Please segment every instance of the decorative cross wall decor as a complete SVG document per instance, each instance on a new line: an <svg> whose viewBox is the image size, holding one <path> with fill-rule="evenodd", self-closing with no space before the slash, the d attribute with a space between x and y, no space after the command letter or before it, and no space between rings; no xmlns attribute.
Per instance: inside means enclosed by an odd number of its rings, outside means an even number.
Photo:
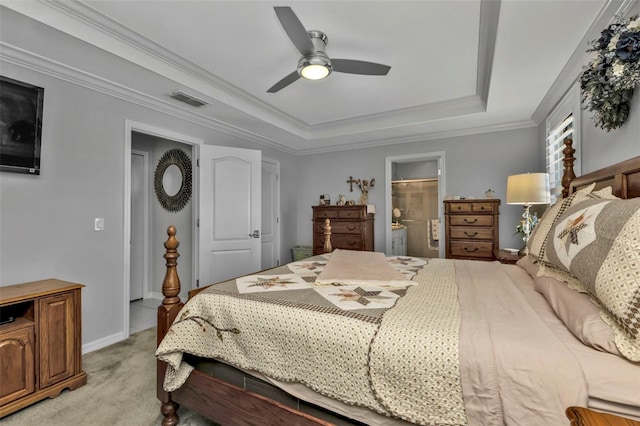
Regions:
<svg viewBox="0 0 640 426"><path fill-rule="evenodd" d="M349 180L346 182L350 184L350 192L353 192L353 185L354 183L358 185L360 184L360 180L358 179L353 179L353 176L350 176Z"/></svg>

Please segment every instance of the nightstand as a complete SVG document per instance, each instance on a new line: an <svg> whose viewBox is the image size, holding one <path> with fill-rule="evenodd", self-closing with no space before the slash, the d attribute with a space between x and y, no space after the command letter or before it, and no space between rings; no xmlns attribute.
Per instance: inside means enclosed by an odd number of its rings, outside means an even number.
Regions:
<svg viewBox="0 0 640 426"><path fill-rule="evenodd" d="M570 407L566 409L566 415L571 421L571 426L636 426L640 425L640 422L635 421L610 414L601 413L582 407Z"/></svg>
<svg viewBox="0 0 640 426"><path fill-rule="evenodd" d="M509 251L501 249L497 249L499 250L494 250L494 255L497 260L504 264L514 264L524 256L518 253L513 253Z"/></svg>

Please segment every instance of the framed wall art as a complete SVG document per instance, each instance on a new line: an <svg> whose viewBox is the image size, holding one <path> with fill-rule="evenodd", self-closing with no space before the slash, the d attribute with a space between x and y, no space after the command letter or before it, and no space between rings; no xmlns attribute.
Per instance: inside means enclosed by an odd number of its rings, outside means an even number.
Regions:
<svg viewBox="0 0 640 426"><path fill-rule="evenodd" d="M0 171L4 171L40 175L40 170L42 124L44 89L31 84L0 76Z"/></svg>

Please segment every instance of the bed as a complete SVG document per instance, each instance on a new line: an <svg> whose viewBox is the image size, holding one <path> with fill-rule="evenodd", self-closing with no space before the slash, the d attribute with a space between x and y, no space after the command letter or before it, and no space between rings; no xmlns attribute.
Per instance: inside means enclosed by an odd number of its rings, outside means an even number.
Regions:
<svg viewBox="0 0 640 426"><path fill-rule="evenodd" d="M167 270L163 285L164 300L158 309L157 391L165 426L178 424L178 409L181 404L222 425L296 425L529 424L568 424L564 409L582 406L640 421L640 267L640 213L640 156L578 178L572 173L573 153L569 139L565 151L564 199L548 209L529 240L530 254L513 266L494 262L412 258L330 249L330 224L327 224L325 254L192 291L186 305L179 299L180 283L176 270L178 244L175 227L169 227L165 255Z"/></svg>

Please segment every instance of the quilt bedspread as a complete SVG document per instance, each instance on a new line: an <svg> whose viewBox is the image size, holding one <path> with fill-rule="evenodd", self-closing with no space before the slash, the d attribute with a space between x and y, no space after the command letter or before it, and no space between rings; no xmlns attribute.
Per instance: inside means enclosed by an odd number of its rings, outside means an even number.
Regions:
<svg viewBox="0 0 640 426"><path fill-rule="evenodd" d="M182 359L185 353L221 360L242 369L257 371L276 380L302 383L317 392L347 404L365 407L384 415L422 425L460 425L473 424L490 412L497 424L511 424L501 413L511 412L509 407L500 408L501 404L515 404L517 416L519 402L501 395L510 385L502 380L519 382L519 377L500 377L501 367L490 365L498 359L509 364L508 353L491 355L494 350L512 349L508 343L491 342L495 327L489 322L483 338L473 340L474 349L464 349L459 341L469 309L486 309L496 291L509 311L527 312L512 305L495 284L490 292L476 291L472 297L460 297L459 292L470 286L456 282L457 276L475 276L473 264L486 262L455 261L442 259L386 258L415 284L406 288L351 286L315 286L314 281L326 264L328 256L291 264L258 274L211 286L186 303L155 354L168 364L164 385L169 392L183 385L193 368ZM571 393L563 399L580 403L586 394L579 383L574 387L560 391ZM558 396L555 380L547 380L541 392ZM460 353L484 353L479 359L488 369L471 359L462 360ZM482 272L485 282L497 274L486 266ZM558 366L565 361L561 356L545 354L541 349L540 356L552 357ZM492 395L486 400L476 397L470 405L469 387L473 394ZM468 305L461 308L460 300L473 300ZM525 323L536 322L527 317L521 317ZM512 266L496 264L496 268ZM474 320L476 327L483 322ZM523 347L519 351L532 351Z"/></svg>

